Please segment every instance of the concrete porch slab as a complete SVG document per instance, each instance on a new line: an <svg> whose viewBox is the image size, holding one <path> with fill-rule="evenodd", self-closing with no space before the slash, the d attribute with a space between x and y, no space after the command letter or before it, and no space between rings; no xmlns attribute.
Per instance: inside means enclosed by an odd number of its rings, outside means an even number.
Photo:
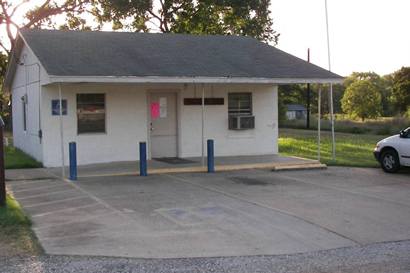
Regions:
<svg viewBox="0 0 410 273"><path fill-rule="evenodd" d="M251 169L269 169L273 171L285 170L314 169L321 169L326 168L326 165L322 164L316 160L312 160L298 157L289 157L274 155L262 155L258 156L215 157L215 171L231 171ZM97 164L83 165L78 167L78 178L95 177L116 176L139 175L139 161L128 161L126 162L116 162ZM188 157L186 163L173 164L153 159L148 161L148 174L154 174L179 173L184 173L207 172L206 159L203 163L201 157ZM51 168L47 170L58 176L61 172L61 168ZM65 172L68 173L68 167Z"/></svg>

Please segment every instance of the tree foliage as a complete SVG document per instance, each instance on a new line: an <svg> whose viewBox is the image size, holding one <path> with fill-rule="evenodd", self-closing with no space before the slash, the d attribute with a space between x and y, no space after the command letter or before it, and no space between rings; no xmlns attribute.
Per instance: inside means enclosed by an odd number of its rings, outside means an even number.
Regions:
<svg viewBox="0 0 410 273"><path fill-rule="evenodd" d="M89 31L93 30L91 26L87 25L87 20L76 15L72 13L68 13L66 16L66 22L58 27L61 30L76 30Z"/></svg>
<svg viewBox="0 0 410 273"><path fill-rule="evenodd" d="M347 87L356 81L367 80L373 85L378 86L382 86L382 79L377 73L373 72L353 72L352 74L345 79L344 84Z"/></svg>
<svg viewBox="0 0 410 273"><path fill-rule="evenodd" d="M278 108L279 120L282 120L281 121L286 119L287 105L290 104L305 104L305 91L303 85L297 84L292 84L288 85L280 85L278 89Z"/></svg>
<svg viewBox="0 0 410 273"><path fill-rule="evenodd" d="M382 110L381 114L385 116L392 115L394 109L392 109L391 104L391 83L388 76L381 77L377 73L371 72L353 72L350 76L346 78L343 85L347 88L353 83L358 81L367 80L376 88L381 95Z"/></svg>
<svg viewBox="0 0 410 273"><path fill-rule="evenodd" d="M352 84L363 81L367 81L380 95L381 101L376 110L383 116L405 115L404 113L410 112L410 67L404 67L393 73L381 76L373 72L353 72L350 76L346 77L343 85L333 85L333 91L334 109L335 113L347 112L342 110L342 99L347 90ZM279 87L279 96L280 102L284 105L293 103L306 105L306 85L288 85ZM322 113L327 114L329 110L329 88L325 84L322 88ZM318 84L311 84L312 95L311 100L311 109L312 113L317 113L317 98Z"/></svg>
<svg viewBox="0 0 410 273"><path fill-rule="evenodd" d="M148 0L92 0L94 8L92 13L97 17L100 24L107 22L112 22L114 29L119 29L126 28L130 30L147 32L153 29L166 33L170 32L177 33L204 34L234 34L251 36L264 41L272 41L276 44L279 34L272 29L272 21L269 10L270 0L200 0L196 1L180 0L160 0L156 1Z"/></svg>
<svg viewBox="0 0 410 273"><path fill-rule="evenodd" d="M41 4L29 9L25 13L25 20L20 25L16 19L20 10L24 10L30 4L30 0L0 0L0 27L5 27L7 35L7 40L0 40L0 46L7 55L9 54L14 45L15 36L14 31L21 28L38 28L46 24L51 24L51 17L61 14L76 14L82 12L85 5L90 0L67 0L63 1L55 0L43 0Z"/></svg>
<svg viewBox="0 0 410 273"><path fill-rule="evenodd" d="M8 55L6 53L0 52L0 76L1 78L4 74L5 76L7 65L8 59Z"/></svg>
<svg viewBox="0 0 410 273"><path fill-rule="evenodd" d="M10 114L10 104L9 106L10 98L10 94L6 94L2 92L0 92L0 114L6 123L7 125L8 121L8 118ZM8 57L5 53L0 52L0 75L4 75L6 72L7 63ZM1 80L0 86L0 90L2 90L2 82Z"/></svg>
<svg viewBox="0 0 410 273"><path fill-rule="evenodd" d="M382 110L381 103L382 99L380 93L370 79L366 79L352 82L346 89L344 95L342 99L342 107L343 111L353 118L361 118L364 122L364 119L369 118L375 118L380 116Z"/></svg>
<svg viewBox="0 0 410 273"><path fill-rule="evenodd" d="M304 85L298 84L291 84L289 85L280 85L278 89L279 93L279 96L285 105L292 104L305 104L303 103L306 97L306 88Z"/></svg>
<svg viewBox="0 0 410 273"><path fill-rule="evenodd" d="M409 109L410 105L410 67L402 67L401 69L392 74L392 79L393 83L392 90L392 100L395 106L400 113L405 113Z"/></svg>
<svg viewBox="0 0 410 273"><path fill-rule="evenodd" d="M0 78L4 78L6 71L9 57L15 44L15 36L16 30L23 28L39 28L45 25L51 26L53 16L63 14L70 15L75 18L75 14L82 12L86 4L90 0L44 0L37 5L33 7L29 0L0 0L0 27L6 30L6 38L0 40ZM7 124L11 122L9 120L10 114L10 94L0 93L0 113ZM22 11L25 14L23 23L18 23L21 16Z"/></svg>

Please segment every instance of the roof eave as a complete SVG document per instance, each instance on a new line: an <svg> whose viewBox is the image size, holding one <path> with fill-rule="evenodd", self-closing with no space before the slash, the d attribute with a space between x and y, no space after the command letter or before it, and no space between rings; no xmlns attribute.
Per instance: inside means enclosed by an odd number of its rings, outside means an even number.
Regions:
<svg viewBox="0 0 410 273"><path fill-rule="evenodd" d="M8 61L8 63L5 74L2 88L4 93L8 93L11 91L11 87L15 72L17 68L19 61L17 56L19 56L21 52L23 45L24 41L21 36L19 31L18 31L15 41L15 45L11 50Z"/></svg>
<svg viewBox="0 0 410 273"><path fill-rule="evenodd" d="M24 46L29 50L34 57L36 61L30 64L25 65L39 64L40 71L45 71L46 76L48 76L47 72L44 67L42 63L39 61L37 56L29 45L21 32L22 31L18 31L16 37L15 46L11 52L11 56L9 60L4 79L3 92L11 93L14 78L18 65L24 65L24 63L20 60L20 56ZM45 85L49 83L48 79L47 78L43 79L40 79L41 85Z"/></svg>
<svg viewBox="0 0 410 273"><path fill-rule="evenodd" d="M258 84L304 84L308 83L327 84L338 84L343 83L343 78L263 78L241 77L175 77L153 76L144 76L140 77L134 76L55 76L51 75L49 78L51 83L216 83L235 83Z"/></svg>

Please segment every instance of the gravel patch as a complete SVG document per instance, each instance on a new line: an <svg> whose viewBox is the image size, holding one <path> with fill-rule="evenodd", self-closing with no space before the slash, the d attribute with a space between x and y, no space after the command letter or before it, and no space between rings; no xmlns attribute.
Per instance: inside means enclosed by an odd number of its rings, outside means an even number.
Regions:
<svg viewBox="0 0 410 273"><path fill-rule="evenodd" d="M0 257L0 273L66 273L70 272L83 273L113 273L118 272L137 273L142 272L146 273L193 272L197 273L204 272L249 272L253 273L269 272L304 273L308 272L321 273L329 272L358 273L366 272L377 273L410 273L410 240L397 242L381 243L358 247L339 248L331 250L289 255L234 257L201 258L163 259L137 259L102 257L80 256L65 256L47 255L36 257Z"/></svg>

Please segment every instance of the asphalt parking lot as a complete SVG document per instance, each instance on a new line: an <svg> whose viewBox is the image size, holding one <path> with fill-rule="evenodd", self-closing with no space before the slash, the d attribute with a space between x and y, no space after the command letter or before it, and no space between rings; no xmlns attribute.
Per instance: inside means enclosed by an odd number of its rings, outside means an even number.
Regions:
<svg viewBox="0 0 410 273"><path fill-rule="evenodd" d="M47 254L118 256L125 257L157 258L207 257L288 254L354 246L361 246L379 242L398 241L410 239L410 173L388 175L378 169L334 168L324 170L285 172L273 172L262 170L254 170L205 174L188 174L154 175L146 177L126 176L85 178L73 183L39 175L35 180L28 179L11 181L7 185L33 219L35 232Z"/></svg>

